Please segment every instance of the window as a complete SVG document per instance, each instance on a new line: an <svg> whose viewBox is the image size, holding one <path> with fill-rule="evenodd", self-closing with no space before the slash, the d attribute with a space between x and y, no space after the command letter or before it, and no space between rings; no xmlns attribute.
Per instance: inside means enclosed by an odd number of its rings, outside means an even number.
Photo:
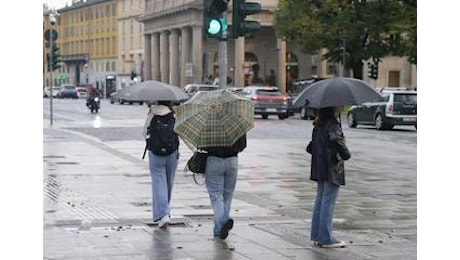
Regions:
<svg viewBox="0 0 460 260"><path fill-rule="evenodd" d="M395 94L394 97L394 102L405 103L417 103L417 95L415 94Z"/></svg>

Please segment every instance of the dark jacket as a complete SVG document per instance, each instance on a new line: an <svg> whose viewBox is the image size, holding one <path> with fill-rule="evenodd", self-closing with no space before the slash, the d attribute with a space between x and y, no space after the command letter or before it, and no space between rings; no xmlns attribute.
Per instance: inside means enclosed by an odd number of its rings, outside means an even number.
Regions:
<svg viewBox="0 0 460 260"><path fill-rule="evenodd" d="M246 134L245 134L237 140L232 146L228 147L207 147L199 148L208 152L208 156L214 156L222 158L226 158L230 157L237 156L239 152L241 152L245 149L247 145Z"/></svg>
<svg viewBox="0 0 460 260"><path fill-rule="evenodd" d="M345 185L345 173L343 161L339 162L337 155L339 155L344 160L350 159L351 155L345 143L343 133L338 121L335 119L327 119L326 121L314 127L311 140L307 147L307 152L312 155L311 164L311 174L310 179L316 181L325 181L339 185Z"/></svg>

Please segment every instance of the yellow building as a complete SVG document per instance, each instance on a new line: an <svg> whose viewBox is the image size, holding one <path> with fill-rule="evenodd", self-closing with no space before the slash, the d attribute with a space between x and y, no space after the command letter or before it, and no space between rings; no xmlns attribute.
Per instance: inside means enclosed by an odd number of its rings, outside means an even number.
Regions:
<svg viewBox="0 0 460 260"><path fill-rule="evenodd" d="M117 89L122 88L139 81L144 78L143 73L143 54L144 50L143 45L143 24L137 21L137 18L144 13L144 0L117 0L118 39L118 47L117 70L118 74L117 81Z"/></svg>
<svg viewBox="0 0 460 260"><path fill-rule="evenodd" d="M117 70L116 66L117 62L118 46L118 34L116 0L88 0L86 1L75 1L69 6L57 10L58 14L57 22L55 27L58 33L57 45L59 46L61 54L62 65L60 69L54 73L58 84L64 83L72 83L78 85L91 85L97 88L107 96L115 90L115 86Z"/></svg>

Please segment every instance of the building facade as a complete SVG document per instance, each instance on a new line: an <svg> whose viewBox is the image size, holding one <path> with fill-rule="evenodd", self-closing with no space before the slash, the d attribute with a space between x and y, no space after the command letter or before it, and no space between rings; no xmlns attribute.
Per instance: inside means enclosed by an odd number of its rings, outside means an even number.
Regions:
<svg viewBox="0 0 460 260"><path fill-rule="evenodd" d="M86 1L75 1L69 6L57 10L59 15L57 20L56 29L59 36L56 42L60 48L62 64L61 68L55 72L55 84L70 83L77 85L91 85L97 88L106 96L115 90L117 78L118 32L116 0L88 0Z"/></svg>
<svg viewBox="0 0 460 260"><path fill-rule="evenodd" d="M117 90L139 81L143 79L144 67L144 60L143 56L144 52L143 24L138 21L137 18L144 13L145 0L117 0L118 39L117 72Z"/></svg>
<svg viewBox="0 0 460 260"><path fill-rule="evenodd" d="M144 66L146 79L154 79L180 86L193 82L203 82L216 77L219 70L218 53L218 39L207 39L203 29L203 1L186 0L180 1L146 0L145 14L138 19L144 24L144 49L145 59ZM340 75L341 65L327 62L321 59L322 50L316 55L307 55L302 52L295 42L287 42L277 38L273 25L273 16L278 4L278 0L261 0L262 12L250 16L254 20L258 20L262 26L260 30L253 33L248 37L241 37L237 39L229 39L227 47L228 59L227 74L232 80L232 85L241 86L257 83L266 83L271 74L275 74L277 84L283 91L288 92L292 80L314 77L331 77ZM391 57L383 59L379 67L379 77L376 81L368 78L365 72L364 80L377 87L387 86L404 87L416 86L416 68L408 63L404 58ZM231 25L232 10L230 1L227 19ZM367 70L366 65L362 68Z"/></svg>
<svg viewBox="0 0 460 260"><path fill-rule="evenodd" d="M64 65L56 74L55 86L64 81L82 85L90 84L106 92L107 96L111 92L142 80L154 79L182 87L189 83L207 82L218 76L219 68L218 39L206 38L203 28L203 0L183 0L179 1L151 0L75 0L72 5L58 10L59 16L56 28L59 34L57 43L60 47ZM261 23L262 28L245 37L234 39L229 38L227 44L227 74L231 80L230 85L242 87L251 84L268 84L272 79L285 92L289 92L291 81L313 77L331 77L341 75L341 65L327 62L321 59L322 50L316 55L303 54L295 42L289 42L277 38L273 25L273 17L279 0L261 0L262 11L250 17ZM371 85L378 87L392 86L397 87L416 87L416 66L409 64L405 58L389 57L383 59L379 65L379 78L375 80L367 78L367 66L363 65L364 79ZM228 24L232 24L232 2L230 2L227 14ZM49 85L48 78L45 71L44 85ZM47 22L43 22L45 30Z"/></svg>

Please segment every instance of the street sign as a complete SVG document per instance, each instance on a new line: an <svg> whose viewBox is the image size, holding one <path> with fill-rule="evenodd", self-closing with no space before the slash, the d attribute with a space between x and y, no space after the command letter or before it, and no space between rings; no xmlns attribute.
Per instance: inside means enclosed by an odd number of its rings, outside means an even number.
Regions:
<svg viewBox="0 0 460 260"><path fill-rule="evenodd" d="M50 41L51 38L53 40L51 41L56 41L58 37L58 34L56 30L54 29L47 29L44 34L44 37L46 41Z"/></svg>
<svg viewBox="0 0 460 260"><path fill-rule="evenodd" d="M186 66L185 75L187 77L193 77L193 63L189 62L187 64L186 62Z"/></svg>

